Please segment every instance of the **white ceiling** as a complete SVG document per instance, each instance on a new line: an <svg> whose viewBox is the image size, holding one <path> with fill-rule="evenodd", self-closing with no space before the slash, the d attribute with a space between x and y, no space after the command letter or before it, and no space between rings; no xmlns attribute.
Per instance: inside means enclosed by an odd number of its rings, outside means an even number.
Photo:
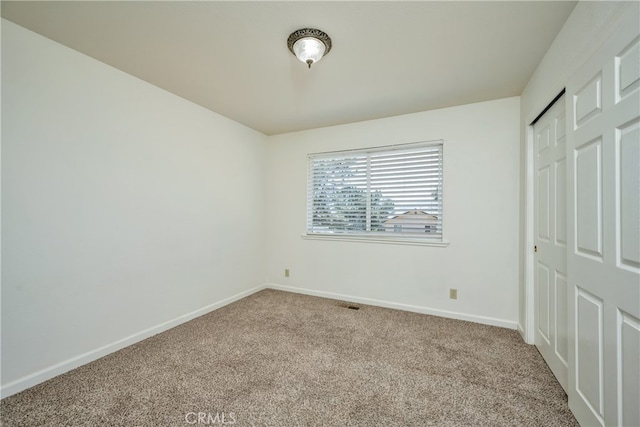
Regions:
<svg viewBox="0 0 640 427"><path fill-rule="evenodd" d="M365 1L290 1L110 2L76 1L12 2L2 1L2 16L16 23L223 115L269 135L409 113L519 95L577 2L541 1L493 2ZM310 70L287 50L286 41L291 32L302 27L315 27L327 32L334 42L332 51Z"/></svg>

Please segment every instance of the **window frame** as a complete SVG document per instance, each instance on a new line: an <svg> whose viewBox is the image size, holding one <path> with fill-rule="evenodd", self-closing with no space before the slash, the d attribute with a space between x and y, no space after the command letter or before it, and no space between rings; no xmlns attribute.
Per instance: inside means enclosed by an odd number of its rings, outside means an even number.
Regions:
<svg viewBox="0 0 640 427"><path fill-rule="evenodd" d="M444 201L442 196L445 192L444 166L445 162L445 140L440 140L425 141L372 147L367 148L311 153L307 154L307 178L305 224L305 232L302 236L303 239L313 240L346 241L366 243L377 243L445 247L450 244L445 238L445 216ZM313 160L320 158L334 158L342 156L347 157L352 154L357 155L385 152L391 153L395 151L426 147L439 145L441 156L441 180L440 185L442 189L440 194L441 198L440 210L442 229L439 239L427 234L423 236L416 234L391 233L387 236L382 233L368 231L362 232L337 232L325 233L309 231L313 213L312 189L313 184L312 180L313 176L312 171Z"/></svg>

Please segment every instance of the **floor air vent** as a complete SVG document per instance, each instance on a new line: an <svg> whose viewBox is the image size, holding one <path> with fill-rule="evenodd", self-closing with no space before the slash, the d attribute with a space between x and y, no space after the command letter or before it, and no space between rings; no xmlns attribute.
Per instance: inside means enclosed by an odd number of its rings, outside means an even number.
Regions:
<svg viewBox="0 0 640 427"><path fill-rule="evenodd" d="M339 304L339 306L345 308L353 310L359 310L360 308L359 306L351 304L345 303L341 303L343 304Z"/></svg>

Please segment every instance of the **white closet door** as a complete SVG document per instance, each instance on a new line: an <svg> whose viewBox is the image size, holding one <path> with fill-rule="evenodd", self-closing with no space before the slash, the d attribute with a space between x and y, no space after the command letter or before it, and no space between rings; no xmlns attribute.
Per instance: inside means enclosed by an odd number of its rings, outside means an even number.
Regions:
<svg viewBox="0 0 640 427"><path fill-rule="evenodd" d="M567 84L568 121L567 136L568 253L569 303L569 406L583 426L604 425L640 426L640 128L640 72L639 3L632 2L615 33Z"/></svg>
<svg viewBox="0 0 640 427"><path fill-rule="evenodd" d="M566 258L567 242L566 219L566 146L565 129L566 125L565 100L564 95L534 124L535 149L534 222L534 239L536 251L534 255L535 319L535 345L566 392L567 386L568 347L567 326L567 279Z"/></svg>

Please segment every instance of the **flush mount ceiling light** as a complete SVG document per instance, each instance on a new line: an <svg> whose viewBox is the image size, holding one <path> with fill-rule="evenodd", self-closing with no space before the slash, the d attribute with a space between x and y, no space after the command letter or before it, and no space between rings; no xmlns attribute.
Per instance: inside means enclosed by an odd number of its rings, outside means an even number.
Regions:
<svg viewBox="0 0 640 427"><path fill-rule="evenodd" d="M332 46L331 38L321 30L309 28L304 28L293 32L288 38L287 43L289 50L301 61L306 63L310 69L311 65L321 60L324 55L328 54Z"/></svg>

